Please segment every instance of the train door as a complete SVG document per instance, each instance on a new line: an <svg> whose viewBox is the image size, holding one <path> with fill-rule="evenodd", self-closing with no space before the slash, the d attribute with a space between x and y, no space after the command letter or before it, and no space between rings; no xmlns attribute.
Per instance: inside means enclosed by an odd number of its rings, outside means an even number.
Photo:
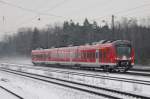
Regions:
<svg viewBox="0 0 150 99"><path fill-rule="evenodd" d="M99 62L102 63L103 61L103 55L102 57L103 53L102 55L103 51L102 49L99 49Z"/></svg>
<svg viewBox="0 0 150 99"><path fill-rule="evenodd" d="M97 55L95 55L96 59L96 63L99 63L99 50L97 49L95 54Z"/></svg>
<svg viewBox="0 0 150 99"><path fill-rule="evenodd" d="M73 54L74 53L70 51L70 62L72 62Z"/></svg>
<svg viewBox="0 0 150 99"><path fill-rule="evenodd" d="M107 51L106 48L103 50L103 61L105 64L107 60L106 57L107 52L105 51Z"/></svg>

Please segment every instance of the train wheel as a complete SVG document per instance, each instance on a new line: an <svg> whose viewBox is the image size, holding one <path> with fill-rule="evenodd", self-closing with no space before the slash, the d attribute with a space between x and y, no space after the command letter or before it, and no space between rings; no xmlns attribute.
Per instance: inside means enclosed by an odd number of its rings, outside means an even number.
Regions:
<svg viewBox="0 0 150 99"><path fill-rule="evenodd" d="M119 72L124 73L128 70L125 69L121 69L120 71L119 69Z"/></svg>
<svg viewBox="0 0 150 99"><path fill-rule="evenodd" d="M104 66L104 70L103 68L104 72L109 72L109 68L108 67L110 66Z"/></svg>
<svg viewBox="0 0 150 99"><path fill-rule="evenodd" d="M109 68L109 72L113 72L113 69L111 68Z"/></svg>
<svg viewBox="0 0 150 99"><path fill-rule="evenodd" d="M125 73L129 70L127 69L126 69L122 72Z"/></svg>

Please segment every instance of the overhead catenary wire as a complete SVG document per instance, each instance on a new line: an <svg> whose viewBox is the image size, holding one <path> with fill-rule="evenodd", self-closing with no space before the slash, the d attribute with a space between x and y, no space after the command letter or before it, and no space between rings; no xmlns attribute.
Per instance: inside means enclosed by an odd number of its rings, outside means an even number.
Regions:
<svg viewBox="0 0 150 99"><path fill-rule="evenodd" d="M48 9L44 11L39 11L27 8L21 6L11 3L1 0L0 0L0 4L1 3L14 7L21 9L25 11L31 12L37 14L37 15L24 22L23 22L18 25L26 24L28 22L32 22L33 19L34 21L37 17L38 20L38 16L43 15L50 16L51 18L51 16L55 18L56 17L62 18L65 19L72 19L68 17L68 18L64 16L61 16L49 13L46 13L46 11L50 11L58 7L59 6L60 6L70 0L64 0L55 5L49 9ZM150 5L150 3L148 3L135 7L120 11L113 13L114 15L128 12L138 9L143 7L148 6ZM107 17L108 15L106 15L104 16L91 19L94 21L97 20L101 18ZM111 15L113 14L109 14L109 17Z"/></svg>
<svg viewBox="0 0 150 99"><path fill-rule="evenodd" d="M115 15L117 15L123 13L129 12L143 7L150 6L150 3L147 3L145 4L131 8L124 10L113 13ZM103 15L105 16L98 17L91 20L97 20L101 18L107 17L107 15ZM108 16L110 16L113 14L109 14Z"/></svg>
<svg viewBox="0 0 150 99"><path fill-rule="evenodd" d="M0 3L6 4L10 6L17 7L18 8L26 11L35 13L39 15L46 15L56 17L66 18L66 17L53 14L49 13L41 12L31 9L23 7L18 5L3 1L4 0L0 0ZM121 11L114 13L113 14L118 14L131 11L142 7L149 6L150 4L150 3L146 3L148 4L141 5L133 8L130 8L126 10ZM53 7L45 11L47 11L52 10L56 8L58 6L66 2L67 1L69 0L63 0L63 1L57 4ZM95 18L92 20L97 19L101 18L106 17L106 15L101 17ZM111 15L112 15L112 14L108 14ZM70 19L71 19L71 18L70 17Z"/></svg>
<svg viewBox="0 0 150 99"><path fill-rule="evenodd" d="M137 9L140 8L148 6L150 6L150 3L146 3L148 4L145 4L131 8L121 11L114 13L117 14L124 13L132 11Z"/></svg>
<svg viewBox="0 0 150 99"><path fill-rule="evenodd" d="M65 3L69 1L70 0L63 0L63 1L56 4L50 8L46 10L42 10L44 11L42 12L51 11L58 7L59 6L60 6ZM37 15L29 19L22 23L21 23L17 25L21 25L25 23L32 22L32 20L35 20L36 18L40 19L38 18L40 15L41 14ZM39 21L40 21L40 20L39 19Z"/></svg>
<svg viewBox="0 0 150 99"><path fill-rule="evenodd" d="M42 15L51 16L49 17L53 16L51 17L57 17L67 19L69 18L62 16L60 16L48 13L44 13L47 11L51 11L58 7L59 6L60 6L65 3L71 0L64 0L56 4L50 8L46 10L44 10L41 12L31 9L27 8L14 4L1 0L0 1L0 3L8 5L13 7L18 8L25 11L31 12L37 14L37 15L27 20L16 25L15 27L19 26L23 24L25 24L29 22L33 22L31 21L34 20L37 18L39 22L41 19L39 16Z"/></svg>
<svg viewBox="0 0 150 99"><path fill-rule="evenodd" d="M63 1L56 4L50 8L49 7L46 11L45 9L44 12L48 11L52 11L53 10L59 6L60 6L65 3L71 0L63 0Z"/></svg>
<svg viewBox="0 0 150 99"><path fill-rule="evenodd" d="M9 6L11 6L25 11L31 12L36 14L50 16L55 17L66 18L66 17L53 14L49 13L41 12L31 9L20 6L15 4L11 3L1 0L0 1L0 3L5 4Z"/></svg>

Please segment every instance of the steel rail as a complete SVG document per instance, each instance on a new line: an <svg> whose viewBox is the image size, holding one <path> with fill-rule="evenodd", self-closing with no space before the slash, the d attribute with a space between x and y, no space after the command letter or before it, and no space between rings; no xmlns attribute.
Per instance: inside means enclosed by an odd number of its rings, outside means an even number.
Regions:
<svg viewBox="0 0 150 99"><path fill-rule="evenodd" d="M24 98L13 92L2 86L0 86L0 88L6 91L11 94L20 99L24 99Z"/></svg>

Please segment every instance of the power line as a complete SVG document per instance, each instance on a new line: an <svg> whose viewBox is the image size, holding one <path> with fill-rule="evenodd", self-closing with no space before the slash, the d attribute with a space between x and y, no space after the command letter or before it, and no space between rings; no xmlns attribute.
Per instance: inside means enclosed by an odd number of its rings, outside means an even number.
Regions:
<svg viewBox="0 0 150 99"><path fill-rule="evenodd" d="M146 3L148 4L145 4L135 7L127 9L122 11L119 11L113 14L117 15L115 14L117 14L129 12L137 9L140 8L147 6L150 6L150 3ZM99 18L95 18L92 20L95 20L106 17L106 14L105 16L97 17ZM110 13L109 15L111 15Z"/></svg>
<svg viewBox="0 0 150 99"><path fill-rule="evenodd" d="M60 6L70 0L63 0L63 1L58 3L52 7L46 10L44 10L44 12L48 11L52 11L53 10L59 6Z"/></svg>
<svg viewBox="0 0 150 99"><path fill-rule="evenodd" d="M26 21L19 24L17 26L15 26L16 27L26 23L30 22L36 18L39 17L40 14L42 14L42 15L48 15L48 16L61 17L61 18L67 18L62 16L54 15L54 14L51 14L49 15L49 13L42 13L42 12L39 12L32 9L24 8L24 7L15 4L10 3L0 0L0 3L6 4L10 6L15 7L25 11L24 10L29 12L32 12L37 14L39 14L39 15L35 16L25 21ZM69 0L64 0L63 1L56 4L55 5L47 10L44 11L50 11L67 2L67 1L69 1ZM39 18L38 18L39 19ZM40 21L40 20L39 21Z"/></svg>
<svg viewBox="0 0 150 99"><path fill-rule="evenodd" d="M84 8L80 9L80 8L75 11L73 11L73 13L76 12L83 10L85 11L83 12L87 11L85 12L90 11L89 9L93 8L97 7L101 6L100 7L107 5L105 4L112 4L110 3L114 0L104 0L103 2L97 3L96 2L96 6L95 4L94 7L93 6L93 5L89 4L91 5L88 5ZM72 13L72 12L71 11L71 13Z"/></svg>
<svg viewBox="0 0 150 99"><path fill-rule="evenodd" d="M44 10L44 12L47 11L51 11L58 7L59 6L60 6L70 0L63 0L63 1L56 4L50 8L46 10ZM29 19L22 23L21 23L17 25L21 25L30 21L30 22L36 18L40 16L38 15L35 16ZM39 19L39 21L40 21L40 20Z"/></svg>
<svg viewBox="0 0 150 99"><path fill-rule="evenodd" d="M38 15L32 18L23 23L21 23L18 25L22 24L27 23L27 21L31 21L30 22L36 18L40 15L43 15L57 17L63 18L66 19L64 18L70 19L72 18L63 17L65 16L60 16L48 13L38 11L31 9L26 8L18 5L14 4L1 0L0 1L0 3L8 5L14 7L18 8L25 11L31 12L36 14ZM131 8L121 11L115 13L113 14L118 14L127 12L132 11L139 8L143 7L148 6L150 5L149 3L142 5L132 8ZM65 3L70 0L63 0L63 1L55 5L49 9L45 10L47 11L50 11ZM106 15L101 17L95 18L93 20L101 18L106 17Z"/></svg>
<svg viewBox="0 0 150 99"><path fill-rule="evenodd" d="M146 3L148 4L144 4L133 8L129 8L129 9L117 12L114 14L121 14L119 13L129 12L137 9L140 8L147 6L150 6L150 3Z"/></svg>
<svg viewBox="0 0 150 99"><path fill-rule="evenodd" d="M63 1L56 4L50 8L46 10L42 10L45 12L46 11L51 11L58 7L59 6L60 6L68 1L69 0L63 0ZM34 17L28 20L28 21L33 20L38 17L40 16L38 15Z"/></svg>
<svg viewBox="0 0 150 99"><path fill-rule="evenodd" d="M22 10L34 13L41 15L53 16L54 17L66 18L67 17L61 16L60 16L48 13L41 12L31 9L26 8L12 3L7 2L0 0L0 3L8 5L14 7L18 8Z"/></svg>

